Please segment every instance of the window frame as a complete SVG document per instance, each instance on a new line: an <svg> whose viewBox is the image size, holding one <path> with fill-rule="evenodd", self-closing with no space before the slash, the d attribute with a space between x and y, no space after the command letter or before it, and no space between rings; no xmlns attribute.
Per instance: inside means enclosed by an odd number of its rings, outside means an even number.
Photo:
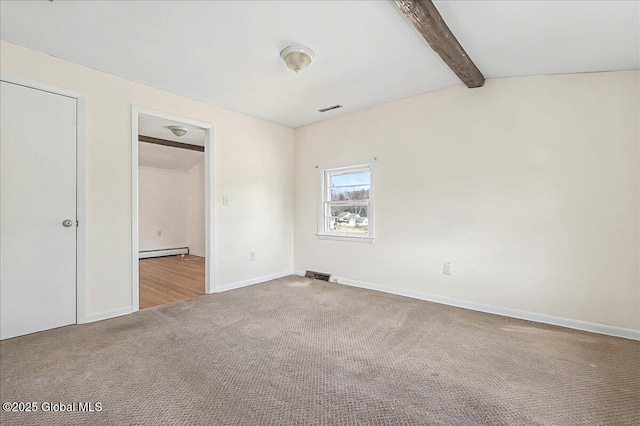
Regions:
<svg viewBox="0 0 640 426"><path fill-rule="evenodd" d="M326 240L347 241L369 243L374 243L374 228L375 223L374 218L375 199L374 178L374 160L365 160L326 166L318 166L318 206L317 210L318 214L317 233L316 235L318 239ZM370 175L369 190L369 199L367 207L368 229L368 234L357 235L340 232L333 232L325 228L325 221L327 206L331 206L331 200L327 199L329 195L327 178L330 174L338 172L348 172L368 169Z"/></svg>

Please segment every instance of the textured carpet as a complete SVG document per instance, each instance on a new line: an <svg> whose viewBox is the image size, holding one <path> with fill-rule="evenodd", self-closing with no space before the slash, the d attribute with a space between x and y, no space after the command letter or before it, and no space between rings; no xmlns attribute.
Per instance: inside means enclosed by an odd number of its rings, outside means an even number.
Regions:
<svg viewBox="0 0 640 426"><path fill-rule="evenodd" d="M640 425L640 342L554 327L297 277L289 277L219 294L209 295L141 311L132 315L91 324L71 326L0 342L1 400L60 403L101 402L101 412L1 412L1 424L197 424L258 425L335 424L534 425Z"/></svg>

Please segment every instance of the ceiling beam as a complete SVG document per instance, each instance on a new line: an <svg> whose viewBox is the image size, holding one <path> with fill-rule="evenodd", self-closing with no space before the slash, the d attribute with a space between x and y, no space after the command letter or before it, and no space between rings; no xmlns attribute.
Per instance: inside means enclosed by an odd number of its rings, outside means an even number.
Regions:
<svg viewBox="0 0 640 426"><path fill-rule="evenodd" d="M470 58L446 24L431 0L394 0L395 4L411 22L432 48L467 87L474 88L483 86L485 79L483 75Z"/></svg>
<svg viewBox="0 0 640 426"><path fill-rule="evenodd" d="M139 142L151 143L154 144L171 147L184 149L201 152L204 152L205 150L204 146L178 142L162 139L152 137L148 136L140 135L138 137Z"/></svg>

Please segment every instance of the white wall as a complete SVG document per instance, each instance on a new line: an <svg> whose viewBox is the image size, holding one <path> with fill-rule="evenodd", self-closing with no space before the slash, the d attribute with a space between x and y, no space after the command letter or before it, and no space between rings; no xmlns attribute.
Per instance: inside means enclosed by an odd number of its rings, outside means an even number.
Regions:
<svg viewBox="0 0 640 426"><path fill-rule="evenodd" d="M131 106L135 105L215 124L216 230L215 242L216 246L215 271L216 285L225 285L292 270L293 232L291 213L293 209L293 129L173 94L97 71L2 41L0 45L0 71L86 93L87 145L87 242L86 303L89 316L131 308ZM232 195L233 205L223 207L221 194L226 190ZM256 250L257 261L249 262L249 250Z"/></svg>
<svg viewBox="0 0 640 426"><path fill-rule="evenodd" d="M189 173L170 170L142 167L139 168L139 251L189 247L189 237L188 230L190 194L189 189L190 180ZM200 197L204 199L204 190ZM204 229L201 234L204 236ZM157 236L160 230L161 235Z"/></svg>
<svg viewBox="0 0 640 426"><path fill-rule="evenodd" d="M321 270L349 279L406 290L513 309L634 329L640 329L639 258L639 71L488 80L483 88L470 90L460 85L304 127L295 131L295 270ZM371 158L378 156L375 172L377 205L374 244L317 240L317 166ZM453 276L442 274L444 261L453 261Z"/></svg>
<svg viewBox="0 0 640 426"><path fill-rule="evenodd" d="M145 167L139 167L139 251L189 247L190 253L201 256L205 256L205 213L204 160L187 172ZM157 236L159 230L162 235Z"/></svg>
<svg viewBox="0 0 640 426"><path fill-rule="evenodd" d="M204 196L205 192L204 183L204 161L191 168L187 175L188 177L188 208L187 227L188 245L190 249L190 253L200 256L205 256L205 201Z"/></svg>
<svg viewBox="0 0 640 426"><path fill-rule="evenodd" d="M215 124L216 232L215 277L219 286L293 270L293 213L295 218L295 269L327 271L346 278L503 307L636 329L640 328L639 172L639 72L621 72L488 80L484 88L469 90L460 85L297 129L294 172L294 130L99 72L1 41L0 71L86 93L87 113L87 312L90 316L131 307L131 104ZM376 167L376 240L374 244L320 241L316 237L316 165L337 163L378 156ZM442 262L453 261L453 277L442 275ZM222 194L229 194L231 205L222 207ZM256 262L249 262L249 250L256 250Z"/></svg>

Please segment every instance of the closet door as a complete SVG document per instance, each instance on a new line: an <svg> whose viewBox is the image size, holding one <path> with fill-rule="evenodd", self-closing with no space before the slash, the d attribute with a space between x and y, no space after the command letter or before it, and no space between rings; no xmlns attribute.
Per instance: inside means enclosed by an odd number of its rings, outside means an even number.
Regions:
<svg viewBox="0 0 640 426"><path fill-rule="evenodd" d="M76 323L76 99L2 81L0 93L0 282L0 338L3 339Z"/></svg>

